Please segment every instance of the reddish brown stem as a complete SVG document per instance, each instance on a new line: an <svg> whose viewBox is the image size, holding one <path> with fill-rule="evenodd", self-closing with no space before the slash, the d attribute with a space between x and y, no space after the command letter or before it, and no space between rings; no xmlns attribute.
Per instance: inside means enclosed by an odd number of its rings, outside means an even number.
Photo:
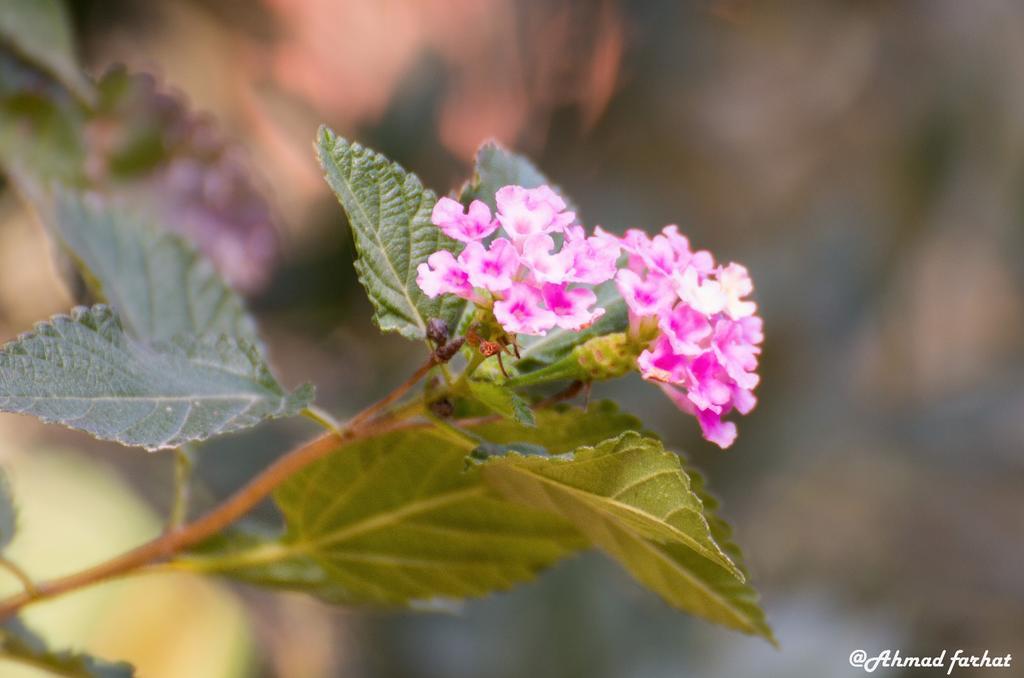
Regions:
<svg viewBox="0 0 1024 678"><path fill-rule="evenodd" d="M60 578L37 584L32 591L24 591L0 602L0 622L15 614L26 605L95 583L120 576L145 565L165 559L218 533L246 514L285 480L307 465L346 445L367 437L408 426L422 425L412 421L390 421L377 426L366 426L357 430L323 435L287 453L268 467L232 496L203 517L94 567Z"/></svg>
<svg viewBox="0 0 1024 678"><path fill-rule="evenodd" d="M246 514L283 482L306 466L345 446L366 438L401 429L429 426L427 422L404 419L388 419L387 415L377 416L414 386L439 361L433 356L407 380L384 398L356 415L341 431L325 434L294 449L279 458L233 495L204 516L112 559L77 573L37 584L0 602L0 622L16 614L27 605L99 582L122 576L149 564L164 560L218 533ZM574 396L580 390L580 383L574 383L568 388L538 403L537 408L546 407ZM463 426L479 425L490 421L492 416L458 421Z"/></svg>
<svg viewBox="0 0 1024 678"><path fill-rule="evenodd" d="M439 361L432 355L413 375L385 397L357 414L341 431L325 434L283 455L233 495L204 516L110 560L74 574L44 582L0 602L0 622L15 614L26 605L95 583L120 576L151 563L163 560L218 533L246 514L283 482L301 469L335 450L364 438L405 427L419 426L423 423L406 420L390 420L379 414L409 391Z"/></svg>

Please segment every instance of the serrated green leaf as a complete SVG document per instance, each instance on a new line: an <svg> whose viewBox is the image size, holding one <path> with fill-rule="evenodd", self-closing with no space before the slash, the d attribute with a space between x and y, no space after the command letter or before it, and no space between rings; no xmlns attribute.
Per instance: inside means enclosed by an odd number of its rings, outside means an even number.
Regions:
<svg viewBox="0 0 1024 678"><path fill-rule="evenodd" d="M478 469L465 466L466 447L453 444L448 436L436 429L392 432L344 447L289 479L274 493L288 529L282 540L264 543L239 553L218 555L224 567L211 560L195 566L199 569L235 574L249 581L309 591L333 603L388 606L417 604L441 598L466 598L501 590L534 577L537 572L586 545L579 533L557 516L506 501L482 483Z"/></svg>
<svg viewBox="0 0 1024 678"><path fill-rule="evenodd" d="M468 380L468 385L471 397L490 410L516 422L531 427L536 425L535 416L528 402L512 390L496 383L484 381Z"/></svg>
<svg viewBox="0 0 1024 678"><path fill-rule="evenodd" d="M271 375L258 350L247 342L230 337L185 339L146 345L129 338L110 307L76 308L70 316L58 315L0 348L0 411L31 414L47 421L86 431L99 438L149 449L172 447L249 427L266 419L295 415L312 400L312 388L307 386L288 394Z"/></svg>
<svg viewBox="0 0 1024 678"><path fill-rule="evenodd" d="M658 441L629 432L595 446L576 449L571 459L513 455L488 459L480 465L485 481L508 498L562 515L639 580L676 607L744 632L764 634L763 626L751 613L742 574L714 541L699 498L691 491L689 480L677 456L665 450Z"/></svg>
<svg viewBox="0 0 1024 678"><path fill-rule="evenodd" d="M605 313L589 327L578 332L555 328L542 337L523 337L523 342L520 352L521 359L514 364L515 369L520 372L529 372L554 363L564 358L577 346L595 337L626 330L628 323L628 312L626 306L613 281L609 281L594 288L598 300L596 305L605 309Z"/></svg>
<svg viewBox="0 0 1024 678"><path fill-rule="evenodd" d="M36 195L40 214L73 255L96 294L111 305L134 336L148 342L166 341L181 337L226 335L262 348L255 325L240 296L225 283L210 262L181 237L135 213L107 204L86 201L67 191L57 190L51 200Z"/></svg>
<svg viewBox="0 0 1024 678"><path fill-rule="evenodd" d="M136 675L134 668L126 662L109 662L81 652L50 650L44 640L34 632L26 627L19 619L13 618L0 624L0 660L8 659L43 669L54 675L72 678L131 678Z"/></svg>
<svg viewBox="0 0 1024 678"><path fill-rule="evenodd" d="M508 185L517 185L527 188L535 188L542 185L552 185L549 180L528 157L510 151L494 141L488 141L481 145L476 154L474 176L461 190L460 201L467 204L473 200L481 200L489 206L492 212L496 210L495 193L502 187ZM575 207L569 199L562 195L569 208L575 210ZM561 193L556 186L551 186Z"/></svg>
<svg viewBox="0 0 1024 678"><path fill-rule="evenodd" d="M48 72L85 101L92 101L95 95L93 87L78 66L74 53L73 39L69 18L64 4L59 0L4 0L0 5L0 42L5 43L23 58Z"/></svg>
<svg viewBox="0 0 1024 678"><path fill-rule="evenodd" d="M630 414L620 411L617 405L610 401L591 402L585 410L564 404L554 407L541 409L535 412L536 425L531 427L506 420L472 426L469 430L490 442L515 448L516 444L543 448L553 455L569 452L581 446L592 446L630 430L642 430L642 423Z"/></svg>
<svg viewBox="0 0 1024 678"><path fill-rule="evenodd" d="M459 244L446 236L430 222L432 210L437 198L433 191L424 188L419 179L382 155L336 135L326 127L321 127L316 145L317 154L326 179L347 215L351 227L358 256L354 266L375 310L375 320L382 331L395 331L410 339L424 339L428 319L436 318L446 321L451 329L457 326L466 302L450 294L431 299L423 294L416 282L417 266L438 250L446 249L458 254Z"/></svg>
<svg viewBox="0 0 1024 678"><path fill-rule="evenodd" d="M0 552L9 545L15 534L17 525L17 511L10 485L6 472L0 468Z"/></svg>

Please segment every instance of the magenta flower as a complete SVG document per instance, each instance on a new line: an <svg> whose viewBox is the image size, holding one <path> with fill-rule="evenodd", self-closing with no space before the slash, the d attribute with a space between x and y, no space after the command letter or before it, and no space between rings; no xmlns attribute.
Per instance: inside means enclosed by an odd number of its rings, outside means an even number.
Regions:
<svg viewBox="0 0 1024 678"><path fill-rule="evenodd" d="M592 290L585 288L579 288L569 289L567 285L549 284L544 285L541 290L543 299L546 305L556 316L555 322L557 326L573 331L578 331L588 326L606 311L602 308L589 309L598 301L596 295Z"/></svg>
<svg viewBox="0 0 1024 678"><path fill-rule="evenodd" d="M583 226L567 226L564 230L565 237L562 252L570 261L568 279L574 282L595 285L611 279L615 276L621 247L615 238L611 239L598 235L587 237Z"/></svg>
<svg viewBox="0 0 1024 678"><path fill-rule="evenodd" d="M705 438L725 448L736 439L736 425L722 418L734 410L742 415L748 413L757 403L752 391L759 381L756 369L763 335L761 319L755 315L757 305L745 298L754 290L746 268L738 264L716 267L712 256L706 251L692 251L688 240L673 226L668 226L652 238L638 229L631 229L617 242L629 256L627 267L617 272L616 282L630 312L630 331L636 340L655 329L659 332L637 359L637 367L644 378L658 383L669 398L683 411L695 416ZM596 237L604 239L615 238L599 230Z"/></svg>
<svg viewBox="0 0 1024 678"><path fill-rule="evenodd" d="M717 359L737 385L746 389L751 389L757 385L759 378L754 371L757 367L757 357L760 352L760 347L750 339L742 323L723 318L716 321L712 346ZM757 321L760 325L760 318L751 317Z"/></svg>
<svg viewBox="0 0 1024 678"><path fill-rule="evenodd" d="M512 286L513 279L520 267L518 254L510 241L504 238L496 238L487 249L479 242L470 242L459 256L459 262L467 273L469 281L473 287L482 288L492 292L502 292Z"/></svg>
<svg viewBox="0 0 1024 678"><path fill-rule="evenodd" d="M764 328L755 303L748 299L754 288L747 269L739 264L717 265L709 252L692 250L689 241L674 224L651 236L639 229L629 229L621 238L597 228L591 237L575 220L564 201L548 186L531 189L507 185L496 192L497 212L494 219L485 204L475 200L465 212L457 201L442 197L434 207L433 220L446 234L468 244L457 258L447 251L434 252L418 269L417 282L426 295L454 294L490 308L496 320L510 334L543 335L554 327L580 332L605 313L591 287L613 279L629 310L629 338L634 342L648 342L635 361L643 378L656 383L682 411L695 416L705 438L725 448L736 439L736 425L723 418L734 411L746 415L756 404L757 368ZM505 236L483 242L500 227ZM622 252L628 254L625 267L617 267Z"/></svg>
<svg viewBox="0 0 1024 678"><path fill-rule="evenodd" d="M737 437L737 428L735 423L723 420L722 415L711 410L700 410L696 408L683 391L670 385L662 384L661 389L680 410L695 416L705 439L716 444L723 449L730 447Z"/></svg>
<svg viewBox="0 0 1024 678"><path fill-rule="evenodd" d="M556 325L558 318L554 312L543 307L543 297L540 291L527 283L514 283L502 299L494 303L493 311L496 319L509 332L533 335L542 335Z"/></svg>
<svg viewBox="0 0 1024 678"><path fill-rule="evenodd" d="M553 252L555 245L553 238L549 234L539 233L528 237L522 243L522 261L535 281L542 283L560 283L566 280L572 265L571 253L565 251Z"/></svg>
<svg viewBox="0 0 1024 678"><path fill-rule="evenodd" d="M660 316L658 325L663 334L668 340L674 352L683 355L690 356L697 355L703 352L704 341L712 332L712 328L707 316L683 303L679 303L671 312Z"/></svg>
<svg viewBox="0 0 1024 678"><path fill-rule="evenodd" d="M444 294L453 294L466 299L473 299L473 286L469 281L468 273L449 251L441 250L430 255L426 263L421 263L417 269L417 284L426 295L432 298Z"/></svg>
<svg viewBox="0 0 1024 678"><path fill-rule="evenodd" d="M669 278L656 272L650 272L644 277L630 269L621 269L616 276L616 284L631 313L641 317L656 316L671 309L677 299Z"/></svg>
<svg viewBox="0 0 1024 678"><path fill-rule="evenodd" d="M490 210L485 203L474 199L466 212L460 203L444 196L435 205L432 212L432 222L439 227L448 236L456 240L469 243L480 240L488 236L496 230L498 226L497 220L492 220Z"/></svg>
<svg viewBox="0 0 1024 678"><path fill-rule="evenodd" d="M566 207L565 201L547 185L532 189L509 185L499 189L496 194L497 218L503 228L512 240L518 243L535 234L556 232L571 224L575 218L575 213L564 211Z"/></svg>
<svg viewBox="0 0 1024 678"><path fill-rule="evenodd" d="M637 359L637 365L643 377L648 380L669 384L685 382L688 376L687 369L690 360L687 356L675 353L667 336L659 335L651 344L649 348L642 352Z"/></svg>
<svg viewBox="0 0 1024 678"><path fill-rule="evenodd" d="M434 253L418 269L417 283L426 295L455 294L484 307L493 305L495 317L507 332L542 335L555 326L574 331L584 328L605 312L596 306L596 295L586 286L599 284L614 278L620 249L617 239L607 234L588 237L582 226L573 225L574 214L565 210L566 203L548 186L531 189L506 185L495 193L498 211L496 220L482 202L474 201L465 213L459 202L442 197L433 209L432 221L448 235L467 244L458 258L446 251ZM506 237L497 237L488 244L484 241L500 226Z"/></svg>

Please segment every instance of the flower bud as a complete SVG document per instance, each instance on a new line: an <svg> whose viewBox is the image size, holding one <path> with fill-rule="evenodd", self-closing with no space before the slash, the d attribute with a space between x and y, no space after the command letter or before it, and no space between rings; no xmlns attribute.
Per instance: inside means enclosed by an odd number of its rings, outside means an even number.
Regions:
<svg viewBox="0 0 1024 678"><path fill-rule="evenodd" d="M447 341L449 336L449 328L447 324L444 320L436 318L432 318L427 322L426 335L429 340L439 347L444 345Z"/></svg>
<svg viewBox="0 0 1024 678"><path fill-rule="evenodd" d="M616 378L624 375L635 369L636 360L644 347L629 340L626 334L621 332L595 337L576 347L571 354L578 364L586 382Z"/></svg>

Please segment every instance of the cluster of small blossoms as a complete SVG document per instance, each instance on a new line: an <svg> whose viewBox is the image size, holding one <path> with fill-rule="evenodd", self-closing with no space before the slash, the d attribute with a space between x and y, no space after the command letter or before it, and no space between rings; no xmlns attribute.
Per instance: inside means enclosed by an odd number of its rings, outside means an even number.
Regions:
<svg viewBox="0 0 1024 678"><path fill-rule="evenodd" d="M510 185L496 191L496 215L481 201L473 201L466 210L456 200L441 198L433 209L432 220L447 236L467 244L458 256L447 250L437 251L418 267L417 283L427 296L454 294L485 308L492 307L494 316L506 331L514 334L543 335L555 327L576 331L583 329L604 313L604 308L595 307L597 299L590 287L615 277L620 249L618 242L605 237L587 236L583 227L574 224L575 214L566 210L566 203L548 186L531 189ZM484 242L501 228L499 236Z"/></svg>
<svg viewBox="0 0 1024 678"><path fill-rule="evenodd" d="M668 226L652 238L642 231L631 229L621 238L599 231L597 237L617 242L628 255L628 265L616 274L616 284L629 309L631 335L637 337L655 335L648 348L638 356L637 365L644 378L658 383L667 396L682 410L696 416L705 438L723 448L729 447L736 438L736 425L722 418L733 410L745 415L755 406L756 399L752 392L759 380L756 370L763 335L761 318L755 314L757 306L746 298L754 288L745 267L734 263L718 267L708 251L692 251L687 238L679 233L676 226Z"/></svg>

